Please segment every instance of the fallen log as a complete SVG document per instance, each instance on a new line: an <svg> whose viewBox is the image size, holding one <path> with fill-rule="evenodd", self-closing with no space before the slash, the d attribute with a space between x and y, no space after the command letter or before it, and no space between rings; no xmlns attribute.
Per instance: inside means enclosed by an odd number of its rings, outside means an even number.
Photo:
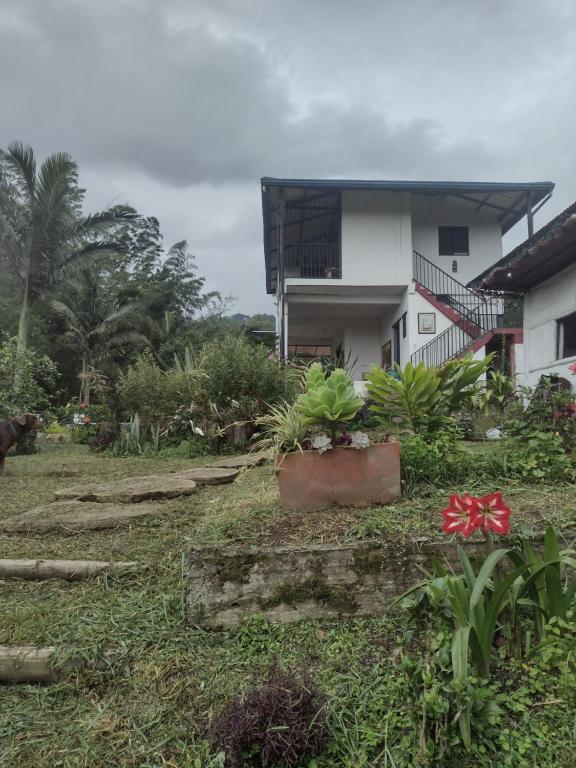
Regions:
<svg viewBox="0 0 576 768"><path fill-rule="evenodd" d="M67 659L60 663L55 657L56 651L54 646L38 647L33 645L13 646L0 645L0 682L16 683L37 682L58 682L73 673L79 672L89 667L93 669L106 669L108 665L104 657L90 661L78 656Z"/></svg>
<svg viewBox="0 0 576 768"><path fill-rule="evenodd" d="M17 578L31 580L53 579L78 580L90 577L106 571L120 571L124 570L137 571L147 568L145 564L137 562L82 560L0 559L0 578Z"/></svg>

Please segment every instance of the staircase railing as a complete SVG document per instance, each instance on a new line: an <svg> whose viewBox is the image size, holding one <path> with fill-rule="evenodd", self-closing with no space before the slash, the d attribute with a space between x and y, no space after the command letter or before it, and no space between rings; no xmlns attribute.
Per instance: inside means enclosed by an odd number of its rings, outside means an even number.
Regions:
<svg viewBox="0 0 576 768"><path fill-rule="evenodd" d="M441 301L464 317L471 311L485 303L484 298L461 283L455 278L424 257L419 251L413 250L413 277L415 281Z"/></svg>
<svg viewBox="0 0 576 768"><path fill-rule="evenodd" d="M522 322L522 300L518 297L513 299L506 297L497 300L500 305L500 312L492 312L488 305L485 312L481 312L476 309L471 311L458 323L452 325L425 345L412 354L411 361L415 365L423 361L426 366L439 366L448 360L458 357L466 353L478 339L490 332L505 328L520 327Z"/></svg>
<svg viewBox="0 0 576 768"><path fill-rule="evenodd" d="M440 365L446 361L462 354L473 345L476 340L492 330L504 327L517 327L521 322L521 306L517 300L501 297L485 297L468 288L424 257L418 251L413 251L414 280L443 304L452 309L459 315L459 320L410 356L413 363L423 362L427 365Z"/></svg>

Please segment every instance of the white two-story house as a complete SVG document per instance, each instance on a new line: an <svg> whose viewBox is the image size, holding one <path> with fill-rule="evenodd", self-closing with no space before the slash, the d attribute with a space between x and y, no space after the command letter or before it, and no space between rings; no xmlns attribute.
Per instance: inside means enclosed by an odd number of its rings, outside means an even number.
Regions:
<svg viewBox="0 0 576 768"><path fill-rule="evenodd" d="M504 338L511 364L522 342L521 313L508 299L487 296L466 286L473 278L502 258L502 236L526 216L530 235L534 212L549 199L554 186L551 182L529 183L439 182L261 179L267 292L276 296L278 345L281 356L317 357L332 354L347 362L359 383L373 364L388 368L395 362L437 364L470 351L481 356L486 350L501 349Z"/></svg>

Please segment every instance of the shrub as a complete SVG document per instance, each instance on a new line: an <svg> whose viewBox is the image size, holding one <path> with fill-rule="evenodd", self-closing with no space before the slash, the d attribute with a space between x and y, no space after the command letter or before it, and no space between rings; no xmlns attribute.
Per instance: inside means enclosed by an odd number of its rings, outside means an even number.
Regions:
<svg viewBox="0 0 576 768"><path fill-rule="evenodd" d="M506 440L503 446L506 452L505 459L507 476L516 477L530 482L551 481L571 481L574 477L574 465L564 448L563 440L560 435L532 428L528 430L524 430L522 436Z"/></svg>
<svg viewBox="0 0 576 768"><path fill-rule="evenodd" d="M53 392L59 375L56 366L50 358L28 349L21 369L20 392L15 394L13 387L16 364L16 339L8 339L0 344L0 419L7 418L26 411L35 412L43 412L49 408Z"/></svg>
<svg viewBox="0 0 576 768"><path fill-rule="evenodd" d="M120 405L124 416L131 417L137 413L145 426L158 422L162 422L173 416L180 406L190 404L196 395L200 374L196 371L180 364L166 371L160 367L149 352L144 352L126 372L120 375L117 388Z"/></svg>
<svg viewBox="0 0 576 768"><path fill-rule="evenodd" d="M403 369L396 365L396 375L391 375L382 369L373 367L368 377L367 391L372 401L371 410L378 415L385 426L395 431L429 435L454 424L454 414L463 408L473 397L478 380L486 371L491 360L491 355L480 361L468 359L450 361L441 368L427 367L422 363L415 367L409 362Z"/></svg>
<svg viewBox="0 0 576 768"><path fill-rule="evenodd" d="M477 461L477 457L470 452L460 447L454 434L444 431L438 433L432 438L427 440L421 435L404 436L401 441L401 468L402 480L405 491L412 491L423 485L428 485L434 487L446 487L455 483L468 482L481 471Z"/></svg>
<svg viewBox="0 0 576 768"><path fill-rule="evenodd" d="M327 735L323 711L323 702L315 686L308 681L301 681L286 673L274 669L269 672L263 685L254 685L251 690L228 703L212 723L211 735L216 747L226 752L226 764L231 768L242 768L249 765L295 768L319 753L324 745Z"/></svg>
<svg viewBox="0 0 576 768"><path fill-rule="evenodd" d="M239 402L249 398L259 402L263 413L265 403L273 404L282 400L292 401L296 394L298 382L297 374L291 366L270 356L270 351L263 346L254 346L242 335L224 337L207 343L202 349L198 357L198 366L202 373L202 386L207 400L219 407L226 407L232 399Z"/></svg>

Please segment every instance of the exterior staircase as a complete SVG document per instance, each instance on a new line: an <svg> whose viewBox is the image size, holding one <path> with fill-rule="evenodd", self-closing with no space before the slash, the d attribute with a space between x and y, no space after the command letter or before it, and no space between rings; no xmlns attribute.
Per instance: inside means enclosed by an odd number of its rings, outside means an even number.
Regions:
<svg viewBox="0 0 576 768"><path fill-rule="evenodd" d="M414 365L423 362L428 366L438 366L451 359L460 357L468 352L484 338L488 338L498 329L521 326L522 311L517 299L487 297L470 289L427 259L417 251L413 251L413 277L416 284L416 290L425 298L453 321L452 325L411 355L411 360Z"/></svg>

